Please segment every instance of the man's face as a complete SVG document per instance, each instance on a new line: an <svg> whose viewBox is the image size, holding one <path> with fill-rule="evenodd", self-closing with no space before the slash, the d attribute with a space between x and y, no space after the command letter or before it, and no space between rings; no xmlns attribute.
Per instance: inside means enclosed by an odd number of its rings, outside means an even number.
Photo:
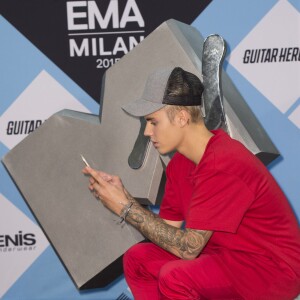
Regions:
<svg viewBox="0 0 300 300"><path fill-rule="evenodd" d="M175 116L174 121L170 121L164 108L160 109L160 110L146 116L145 115L145 120L147 121L145 130L144 135L149 137L152 142L154 146L159 152L161 154L165 154L177 149L180 144L182 136L180 128Z"/></svg>

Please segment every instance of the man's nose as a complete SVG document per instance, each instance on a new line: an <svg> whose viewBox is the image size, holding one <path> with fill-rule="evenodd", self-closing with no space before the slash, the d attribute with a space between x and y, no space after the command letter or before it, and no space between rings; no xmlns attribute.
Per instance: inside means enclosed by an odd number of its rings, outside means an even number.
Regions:
<svg viewBox="0 0 300 300"><path fill-rule="evenodd" d="M149 137L150 136L152 135L151 129L150 128L149 123L147 123L144 131L144 135Z"/></svg>

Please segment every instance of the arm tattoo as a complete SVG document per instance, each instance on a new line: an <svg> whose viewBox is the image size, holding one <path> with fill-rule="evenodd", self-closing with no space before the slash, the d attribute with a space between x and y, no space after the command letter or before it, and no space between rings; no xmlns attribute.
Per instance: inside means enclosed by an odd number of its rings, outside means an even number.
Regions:
<svg viewBox="0 0 300 300"><path fill-rule="evenodd" d="M169 225L157 215L141 206L132 196L127 193L128 198L133 204L130 211L127 216L126 221L133 225L135 227L146 237L157 245L179 257L185 259L193 259L197 257L213 233L211 231L188 229L182 229Z"/></svg>

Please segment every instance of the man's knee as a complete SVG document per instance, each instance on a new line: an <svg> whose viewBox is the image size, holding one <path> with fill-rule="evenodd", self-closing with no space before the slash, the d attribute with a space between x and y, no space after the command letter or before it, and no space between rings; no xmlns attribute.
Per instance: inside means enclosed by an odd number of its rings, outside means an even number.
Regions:
<svg viewBox="0 0 300 300"><path fill-rule="evenodd" d="M126 265L131 262L134 261L146 260L148 256L147 255L149 244L147 243L139 243L141 244L136 244L134 245L126 251L123 257L123 261L124 265Z"/></svg>
<svg viewBox="0 0 300 300"><path fill-rule="evenodd" d="M123 257L123 264L124 272L127 273L129 269L131 270L135 268L135 266L137 266L136 262L140 260L140 256L141 258L143 255L143 244L137 244L133 246L126 251Z"/></svg>
<svg viewBox="0 0 300 300"><path fill-rule="evenodd" d="M153 249L152 249L154 245L151 243L140 243L133 246L126 251L123 257L123 264L124 272L125 274L129 272L134 272L136 273L142 267L148 263L148 261L152 259L151 254L152 256Z"/></svg>

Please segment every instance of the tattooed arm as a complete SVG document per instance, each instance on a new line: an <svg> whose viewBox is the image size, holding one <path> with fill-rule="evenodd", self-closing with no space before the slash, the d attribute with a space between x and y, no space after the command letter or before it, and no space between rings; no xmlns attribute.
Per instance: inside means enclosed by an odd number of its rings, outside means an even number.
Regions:
<svg viewBox="0 0 300 300"><path fill-rule="evenodd" d="M133 204L127 216L126 221L128 222L138 229L143 235L156 244L166 250L183 259L193 259L198 256L208 241L212 234L212 231L189 229L181 229L168 224L168 223L157 215L141 206L134 198L127 194L127 196Z"/></svg>
<svg viewBox="0 0 300 300"><path fill-rule="evenodd" d="M181 222L179 222L164 220L157 215L141 206L125 189L119 177L110 175L101 171L97 171L87 166L82 172L91 176L89 188L102 203L106 207L119 216L123 216L127 209L130 202L133 203L126 217L126 221L130 223L135 227L146 237L154 243L177 256L184 259L193 259L198 256L208 241L212 234L212 231L189 229L179 229Z"/></svg>

